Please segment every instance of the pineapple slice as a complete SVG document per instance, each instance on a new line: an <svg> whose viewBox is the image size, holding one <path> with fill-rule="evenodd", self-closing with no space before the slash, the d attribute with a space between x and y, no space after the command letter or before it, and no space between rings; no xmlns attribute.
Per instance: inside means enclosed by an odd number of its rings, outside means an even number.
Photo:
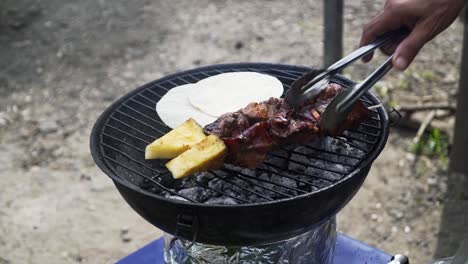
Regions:
<svg viewBox="0 0 468 264"><path fill-rule="evenodd" d="M205 139L166 164L166 166L176 180L195 173L219 168L223 164L227 149L222 139L215 135L209 135Z"/></svg>
<svg viewBox="0 0 468 264"><path fill-rule="evenodd" d="M145 150L145 159L168 159L173 158L179 155L194 145L206 138L206 136L203 131L203 129L195 120L190 118L181 125L177 127L162 137L156 140L147 146Z"/></svg>

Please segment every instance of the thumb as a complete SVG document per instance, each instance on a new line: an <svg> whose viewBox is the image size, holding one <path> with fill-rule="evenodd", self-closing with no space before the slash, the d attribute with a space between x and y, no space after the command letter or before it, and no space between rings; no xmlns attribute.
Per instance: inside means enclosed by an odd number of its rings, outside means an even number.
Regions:
<svg viewBox="0 0 468 264"><path fill-rule="evenodd" d="M405 70L409 66L421 49L430 39L429 35L430 35L429 31L422 25L418 24L412 31L398 46L395 52L393 60L393 64L397 69L401 71Z"/></svg>

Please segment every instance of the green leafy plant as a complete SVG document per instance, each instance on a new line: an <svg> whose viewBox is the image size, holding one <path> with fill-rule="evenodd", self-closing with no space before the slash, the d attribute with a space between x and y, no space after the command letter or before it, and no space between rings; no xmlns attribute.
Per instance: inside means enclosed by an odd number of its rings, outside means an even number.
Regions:
<svg viewBox="0 0 468 264"><path fill-rule="evenodd" d="M423 71L421 75L422 75L422 76L425 80L432 81L436 79L435 75L432 71L428 70L424 70L426 71Z"/></svg>
<svg viewBox="0 0 468 264"><path fill-rule="evenodd" d="M449 147L448 136L440 131L438 128L434 128L417 143L413 144L411 147L412 152L418 155L424 155L429 157L438 158L441 162L442 166L443 165L448 163L448 149Z"/></svg>

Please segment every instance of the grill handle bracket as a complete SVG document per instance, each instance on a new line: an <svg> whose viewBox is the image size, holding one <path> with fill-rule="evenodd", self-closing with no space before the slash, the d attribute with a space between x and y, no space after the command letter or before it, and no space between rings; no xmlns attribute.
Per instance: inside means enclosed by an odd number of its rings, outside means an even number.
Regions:
<svg viewBox="0 0 468 264"><path fill-rule="evenodd" d="M389 125L393 127L394 126L398 124L401 121L402 117L401 113L398 111L393 107L392 108L392 109L388 114L390 120Z"/></svg>
<svg viewBox="0 0 468 264"><path fill-rule="evenodd" d="M408 257L405 256L400 254L398 254L394 255L391 259L391 262L387 263L390 264L409 264L409 260Z"/></svg>
<svg viewBox="0 0 468 264"><path fill-rule="evenodd" d="M195 242L198 236L199 223L198 218L192 211L185 211L178 214L176 226L175 235L177 237L192 237L192 243L185 247L187 249L191 248Z"/></svg>

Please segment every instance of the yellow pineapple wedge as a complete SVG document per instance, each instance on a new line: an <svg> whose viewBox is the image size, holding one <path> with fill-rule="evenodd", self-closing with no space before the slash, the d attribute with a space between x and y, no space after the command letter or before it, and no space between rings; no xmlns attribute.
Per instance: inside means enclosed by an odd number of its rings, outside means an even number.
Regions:
<svg viewBox="0 0 468 264"><path fill-rule="evenodd" d="M177 127L162 137L156 140L147 146L145 150L145 159L170 159L175 157L179 155L194 145L206 138L206 136L203 131L203 129L195 120L190 118L181 125Z"/></svg>
<svg viewBox="0 0 468 264"><path fill-rule="evenodd" d="M222 139L215 135L208 135L206 138L166 164L166 166L176 180L197 172L208 171L208 170L217 169L223 164L227 149Z"/></svg>

